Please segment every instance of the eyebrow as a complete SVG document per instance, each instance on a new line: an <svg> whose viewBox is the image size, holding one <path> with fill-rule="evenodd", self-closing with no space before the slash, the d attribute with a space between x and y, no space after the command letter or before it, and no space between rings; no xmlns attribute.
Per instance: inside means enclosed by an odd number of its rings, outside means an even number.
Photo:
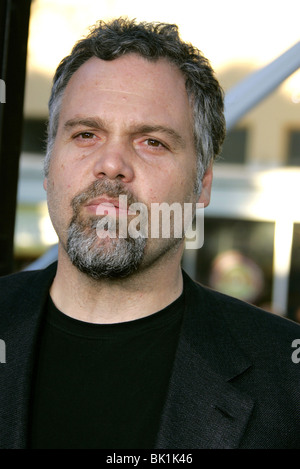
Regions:
<svg viewBox="0 0 300 469"><path fill-rule="evenodd" d="M79 118L74 118L66 121L64 124L64 130L68 130L71 128L79 126L83 126L96 129L100 129L105 127L105 124L103 120L98 118L90 117L85 118L77 117Z"/></svg>
<svg viewBox="0 0 300 469"><path fill-rule="evenodd" d="M186 142L182 135L180 134L173 128L161 125L139 124L132 124L129 131L135 134L160 133L165 134L172 139L173 143L176 147L184 148L186 146ZM64 130L68 131L69 129L80 126L87 127L91 129L99 130L108 128L108 123L104 120L100 118L96 117L79 117L68 120L64 124Z"/></svg>
<svg viewBox="0 0 300 469"><path fill-rule="evenodd" d="M160 133L165 134L172 139L173 143L177 146L184 148L186 145L185 139L176 131L172 128L160 125L140 125L142 126L137 126L136 131L136 133L146 134L149 133Z"/></svg>

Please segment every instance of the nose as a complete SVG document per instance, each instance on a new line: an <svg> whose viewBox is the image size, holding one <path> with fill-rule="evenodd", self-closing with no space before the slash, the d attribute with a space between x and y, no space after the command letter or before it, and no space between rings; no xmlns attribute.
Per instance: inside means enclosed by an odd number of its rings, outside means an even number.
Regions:
<svg viewBox="0 0 300 469"><path fill-rule="evenodd" d="M100 150L94 165L94 174L96 178L101 178L105 177L112 180L117 179L122 180L124 183L129 182L133 179L134 175L132 156L129 146L116 142L114 143L106 143Z"/></svg>

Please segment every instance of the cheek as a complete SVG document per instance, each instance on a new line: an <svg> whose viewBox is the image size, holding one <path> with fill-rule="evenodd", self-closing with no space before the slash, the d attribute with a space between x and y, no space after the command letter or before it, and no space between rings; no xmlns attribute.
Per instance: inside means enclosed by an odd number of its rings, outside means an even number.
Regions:
<svg viewBox="0 0 300 469"><path fill-rule="evenodd" d="M74 176L75 172L69 170L68 166L64 162L60 162L56 160L53 160L53 164L50 166L49 173L49 179L48 186L51 185L50 191L56 193L57 197L61 197L64 193L68 194L72 186L74 186L73 182L74 180Z"/></svg>
<svg viewBox="0 0 300 469"><path fill-rule="evenodd" d="M65 173L62 170L60 173L51 171L48 178L47 185L47 194L48 204L50 212L56 214L57 217L60 210L67 212L71 194L71 190L72 184L70 180L67 180Z"/></svg>
<svg viewBox="0 0 300 469"><path fill-rule="evenodd" d="M180 173L170 166L162 168L152 174L148 173L148 177L142 179L140 186L140 198L147 203L158 203L167 202L171 203L177 200L181 202L183 192L185 185L185 181L180 177Z"/></svg>

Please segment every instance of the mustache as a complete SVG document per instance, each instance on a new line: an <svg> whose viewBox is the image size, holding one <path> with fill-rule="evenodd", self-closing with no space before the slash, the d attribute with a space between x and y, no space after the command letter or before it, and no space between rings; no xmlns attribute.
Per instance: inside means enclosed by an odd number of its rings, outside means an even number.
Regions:
<svg viewBox="0 0 300 469"><path fill-rule="evenodd" d="M99 179L95 181L82 192L79 193L72 199L71 204L74 213L77 214L82 206L90 200L94 199L100 196L105 195L111 198L117 198L121 195L125 195L127 198L127 202L129 206L134 203L139 202L137 198L133 194L121 181L117 180L113 182L109 180L105 179Z"/></svg>

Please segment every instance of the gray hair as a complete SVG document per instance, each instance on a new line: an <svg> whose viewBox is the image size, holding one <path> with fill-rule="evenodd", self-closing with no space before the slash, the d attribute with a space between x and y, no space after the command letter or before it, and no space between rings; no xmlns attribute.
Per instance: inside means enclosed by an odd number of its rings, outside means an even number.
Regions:
<svg viewBox="0 0 300 469"><path fill-rule="evenodd" d="M134 20L119 18L107 23L100 21L91 28L89 35L75 44L70 55L64 58L59 65L54 76L52 89L49 102L49 114L47 148L44 165L45 177L48 173L51 155L57 131L61 104L64 91L72 75L89 59L94 56L103 60L113 60L128 53L135 53L151 61L155 61L161 58L165 58L176 65L185 77L187 94L193 107L195 148L197 154L198 180L196 186L200 188L203 175L210 164L220 152L225 135L224 100L224 93L208 61L197 48L181 40L177 25L161 23L138 23Z"/></svg>

